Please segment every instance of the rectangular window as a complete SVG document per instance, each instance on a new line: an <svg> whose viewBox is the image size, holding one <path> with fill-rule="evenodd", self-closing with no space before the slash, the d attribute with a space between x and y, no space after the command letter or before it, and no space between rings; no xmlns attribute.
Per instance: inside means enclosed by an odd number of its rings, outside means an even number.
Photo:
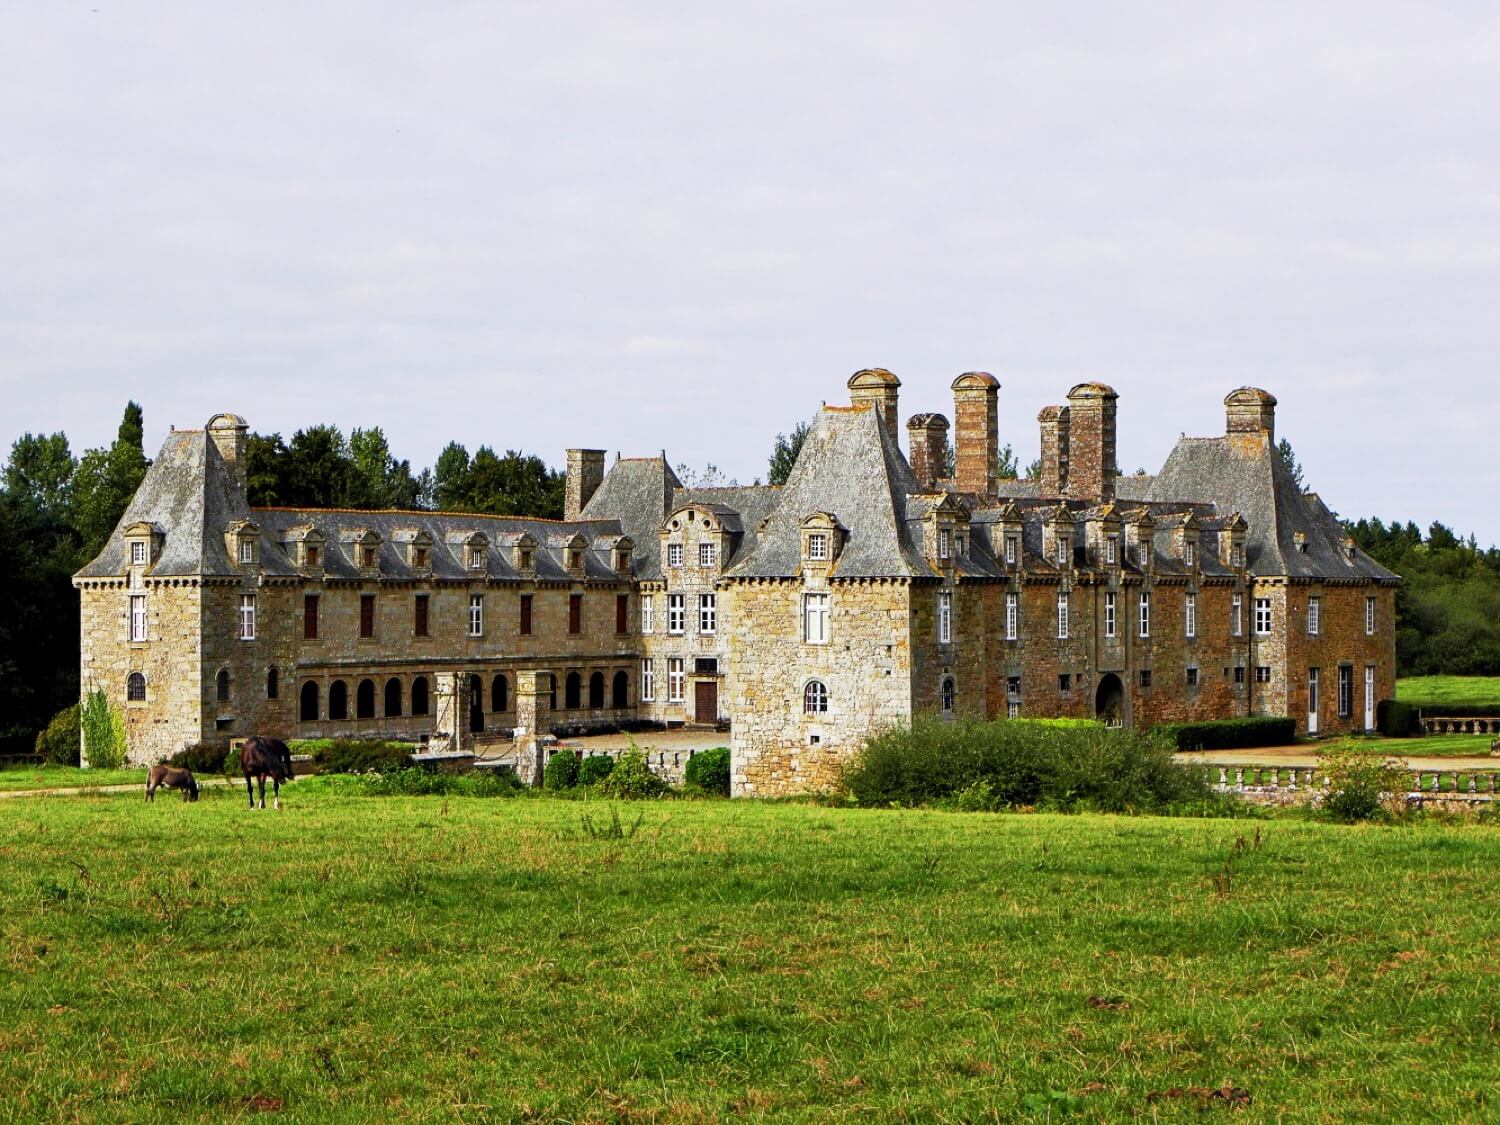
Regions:
<svg viewBox="0 0 1500 1125"><path fill-rule="evenodd" d="M1057 565L1060 567L1066 567L1070 561L1071 553L1071 544L1063 539L1059 538L1056 545Z"/></svg>
<svg viewBox="0 0 1500 1125"><path fill-rule="evenodd" d="M1366 635L1373 635L1376 630L1376 598L1373 596L1367 596L1365 600L1365 631Z"/></svg>
<svg viewBox="0 0 1500 1125"><path fill-rule="evenodd" d="M484 596L480 594L470 594L469 601L468 633L472 637L478 637L483 635L483 616Z"/></svg>
<svg viewBox="0 0 1500 1125"><path fill-rule="evenodd" d="M481 548L469 548L467 552L467 566L470 571L481 571L485 569L486 561L485 551ZM373 565L373 559L365 565Z"/></svg>
<svg viewBox="0 0 1500 1125"><path fill-rule="evenodd" d="M1236 665L1233 669L1233 683L1237 686L1242 686L1245 682L1245 667L1242 665Z"/></svg>
<svg viewBox="0 0 1500 1125"><path fill-rule="evenodd" d="M1255 683L1269 683L1271 680L1271 670L1270 666L1256 666L1255 671Z"/></svg>
<svg viewBox="0 0 1500 1125"><path fill-rule="evenodd" d="M146 543L139 541L135 541L131 543L131 559L132 565L143 565L146 561Z"/></svg>
<svg viewBox="0 0 1500 1125"><path fill-rule="evenodd" d="M304 639L317 639L319 635L319 595L304 595L303 633Z"/></svg>
<svg viewBox="0 0 1500 1125"><path fill-rule="evenodd" d="M1021 675L1012 675L1007 677L1007 695L1012 698L1019 698L1021 691Z"/></svg>
<svg viewBox="0 0 1500 1125"><path fill-rule="evenodd" d="M1059 593L1057 601L1057 639L1067 639L1069 635L1069 595L1065 593Z"/></svg>
<svg viewBox="0 0 1500 1125"><path fill-rule="evenodd" d="M376 552L374 548L370 547L362 548L362 566L366 568L374 568L376 565Z"/></svg>
<svg viewBox="0 0 1500 1125"><path fill-rule="evenodd" d="M716 633L716 594L702 594L699 598L699 633L710 635Z"/></svg>
<svg viewBox="0 0 1500 1125"><path fill-rule="evenodd" d="M1186 670L1186 681L1188 687L1196 687L1199 683L1199 669L1194 666L1189 666Z"/></svg>
<svg viewBox="0 0 1500 1125"><path fill-rule="evenodd" d="M811 593L804 596L804 639L807 644L827 644L829 637L830 596L826 593Z"/></svg>
<svg viewBox="0 0 1500 1125"><path fill-rule="evenodd" d="M654 702L655 698L654 689L654 662L648 658L641 661L640 680L640 701L645 702Z"/></svg>
<svg viewBox="0 0 1500 1125"><path fill-rule="evenodd" d="M531 635L532 629L533 595L524 593L520 598L519 615L519 635Z"/></svg>
<svg viewBox="0 0 1500 1125"><path fill-rule="evenodd" d="M417 594L414 598L414 637L429 637L429 620L430 596L426 594Z"/></svg>
<svg viewBox="0 0 1500 1125"><path fill-rule="evenodd" d="M131 641L147 641L147 622L146 595L131 595L130 602L129 637Z"/></svg>
<svg viewBox="0 0 1500 1125"><path fill-rule="evenodd" d="M239 624L239 639L244 640L254 640L256 635L256 596L252 594L240 595Z"/></svg>
<svg viewBox="0 0 1500 1125"><path fill-rule="evenodd" d="M1011 719L1015 719L1020 717L1020 703L1016 700L1009 700L1007 703L1007 717Z"/></svg>
<svg viewBox="0 0 1500 1125"><path fill-rule="evenodd" d="M1235 592L1232 596L1231 629L1231 635L1238 637L1242 632L1242 595Z"/></svg>
<svg viewBox="0 0 1500 1125"><path fill-rule="evenodd" d="M1059 684L1059 692L1065 694L1070 692L1071 688L1071 673L1060 673L1058 678Z"/></svg>
<svg viewBox="0 0 1500 1125"><path fill-rule="evenodd" d="M1244 558L1243 546L1236 544L1231 547L1230 558L1231 556L1231 566L1237 569L1243 566Z"/></svg>
<svg viewBox="0 0 1500 1125"><path fill-rule="evenodd" d="M1139 637L1144 638L1150 637L1150 593L1141 593L1139 607Z"/></svg>
<svg viewBox="0 0 1500 1125"><path fill-rule="evenodd" d="M419 570L427 568L427 550L424 548L416 548L414 551L414 568Z"/></svg>
<svg viewBox="0 0 1500 1125"><path fill-rule="evenodd" d="M826 534L812 533L808 537L808 558L817 562L828 559L828 543Z"/></svg>
<svg viewBox="0 0 1500 1125"><path fill-rule="evenodd" d="M1271 598L1255 598L1254 603L1254 630L1257 635L1269 635L1272 630L1272 611Z"/></svg>
<svg viewBox="0 0 1500 1125"><path fill-rule="evenodd" d="M956 554L962 558L966 553L966 537L962 534L956 535Z"/></svg>
<svg viewBox="0 0 1500 1125"><path fill-rule="evenodd" d="M1006 561L1008 565L1014 565L1017 561L1019 554L1019 536L1007 535L1005 549Z"/></svg>
<svg viewBox="0 0 1500 1125"><path fill-rule="evenodd" d="M578 634L582 632L582 610L583 594L569 594L569 634Z"/></svg>
<svg viewBox="0 0 1500 1125"><path fill-rule="evenodd" d="M360 638L373 638L375 622L375 594L363 594L360 599L360 611L359 634Z"/></svg>
<svg viewBox="0 0 1500 1125"><path fill-rule="evenodd" d="M624 634L628 632L629 594L618 594L616 600L616 634Z"/></svg>
<svg viewBox="0 0 1500 1125"><path fill-rule="evenodd" d="M1142 669L1139 674L1139 680L1141 688L1148 689L1152 687L1152 671L1148 669Z"/></svg>
<svg viewBox="0 0 1500 1125"><path fill-rule="evenodd" d="M243 564L253 563L254 559L254 548L253 541L246 539L239 542L239 562Z"/></svg>
<svg viewBox="0 0 1500 1125"><path fill-rule="evenodd" d="M1116 637L1117 625L1117 595L1113 592L1106 592L1105 597L1105 607L1104 634L1107 639L1112 639Z"/></svg>
<svg viewBox="0 0 1500 1125"><path fill-rule="evenodd" d="M1187 593L1185 603L1185 637L1190 638L1196 637L1196 595L1192 593Z"/></svg>
<svg viewBox="0 0 1500 1125"><path fill-rule="evenodd" d="M1320 633L1320 617L1321 599L1317 596L1310 596L1308 600L1307 621L1307 634L1314 637Z"/></svg>
<svg viewBox="0 0 1500 1125"><path fill-rule="evenodd" d="M669 691L668 702L682 703L685 695L685 677L684 658L676 657L669 659Z"/></svg>
<svg viewBox="0 0 1500 1125"><path fill-rule="evenodd" d="M1106 547L1106 564L1113 565L1117 563L1118 540L1117 536L1111 535L1106 538L1105 549Z"/></svg>
<svg viewBox="0 0 1500 1125"><path fill-rule="evenodd" d="M669 567L683 567L684 549L682 543L669 543L667 547L667 557Z"/></svg>
<svg viewBox="0 0 1500 1125"><path fill-rule="evenodd" d="M1353 710L1354 686L1353 667L1348 665L1340 665L1338 669L1337 689L1338 693L1338 714L1340 718L1348 718L1352 716Z"/></svg>
<svg viewBox="0 0 1500 1125"><path fill-rule="evenodd" d="M716 544L709 542L699 543L699 568L712 568L716 566Z"/></svg>
<svg viewBox="0 0 1500 1125"><path fill-rule="evenodd" d="M951 642L952 622L951 593L943 592L938 595L938 640L940 644L947 644Z"/></svg>
<svg viewBox="0 0 1500 1125"><path fill-rule="evenodd" d="M1010 641L1018 640L1018 593L1006 593L1006 609L1005 638Z"/></svg>
<svg viewBox="0 0 1500 1125"><path fill-rule="evenodd" d="M939 559L947 559L951 557L950 531L946 528L941 528L938 532L938 555Z"/></svg>
<svg viewBox="0 0 1500 1125"><path fill-rule="evenodd" d="M668 633L674 635L679 635L685 633L685 594L669 594L668 599Z"/></svg>
<svg viewBox="0 0 1500 1125"><path fill-rule="evenodd" d="M647 594L641 596L641 629L643 634L652 634L654 627L654 599L652 595Z"/></svg>
<svg viewBox="0 0 1500 1125"><path fill-rule="evenodd" d="M1196 544L1189 542L1184 546L1184 560L1187 567L1191 569L1196 566Z"/></svg>
<svg viewBox="0 0 1500 1125"><path fill-rule="evenodd" d="M306 566L311 567L317 567L319 564L319 548L316 546L308 546L305 548Z"/></svg>

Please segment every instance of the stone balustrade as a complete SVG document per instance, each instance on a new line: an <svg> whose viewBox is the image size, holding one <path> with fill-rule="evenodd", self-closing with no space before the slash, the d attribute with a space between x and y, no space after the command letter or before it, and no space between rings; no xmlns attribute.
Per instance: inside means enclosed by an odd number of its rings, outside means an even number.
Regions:
<svg viewBox="0 0 1500 1125"><path fill-rule="evenodd" d="M1331 780L1316 767L1256 765L1210 765L1205 768L1211 784L1217 791L1233 793L1261 803L1286 804L1318 800L1329 787ZM1409 801L1416 803L1429 800L1485 802L1494 800L1500 792L1500 768L1493 770L1456 769L1403 770L1409 780L1405 795Z"/></svg>
<svg viewBox="0 0 1500 1125"><path fill-rule="evenodd" d="M1500 734L1500 717L1477 717L1421 716L1420 721L1426 735L1449 734Z"/></svg>

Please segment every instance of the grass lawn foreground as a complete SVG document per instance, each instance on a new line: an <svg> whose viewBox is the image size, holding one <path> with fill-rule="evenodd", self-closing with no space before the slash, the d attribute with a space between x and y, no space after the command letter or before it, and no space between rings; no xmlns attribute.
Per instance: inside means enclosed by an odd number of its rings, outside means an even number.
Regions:
<svg viewBox="0 0 1500 1125"><path fill-rule="evenodd" d="M1500 677L1464 676L1421 676L1399 678L1396 685L1396 697L1399 701L1419 706L1441 704L1457 704L1489 706L1500 705Z"/></svg>
<svg viewBox="0 0 1500 1125"><path fill-rule="evenodd" d="M283 813L244 811L236 794L209 789L197 805L102 796L7 802L0 812L4 970L0 975L0 1119L222 1120L270 1109L298 1121L390 1119L627 1121L792 1120L1195 1120L1230 1106L1192 1088L1248 1090L1250 1120L1496 1120L1499 830L1487 827L1340 828L1319 823L851 810L796 804L668 802L620 806L626 838L597 838L583 829L610 823L605 805L544 799L358 798L310 778L293 784Z"/></svg>

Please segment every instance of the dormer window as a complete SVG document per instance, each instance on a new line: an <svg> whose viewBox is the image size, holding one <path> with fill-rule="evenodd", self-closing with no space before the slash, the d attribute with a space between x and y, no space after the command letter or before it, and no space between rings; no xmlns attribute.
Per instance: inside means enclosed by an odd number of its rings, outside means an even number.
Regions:
<svg viewBox="0 0 1500 1125"><path fill-rule="evenodd" d="M1244 549L1240 544L1234 544L1231 549L1231 563L1234 568L1241 568L1244 564Z"/></svg>
<svg viewBox="0 0 1500 1125"><path fill-rule="evenodd" d="M938 558L944 560L951 558L951 531L945 527L938 530Z"/></svg>
<svg viewBox="0 0 1500 1125"><path fill-rule="evenodd" d="M428 552L426 548L419 547L414 549L413 556L413 565L415 569L426 569L428 565Z"/></svg>
<svg viewBox="0 0 1500 1125"><path fill-rule="evenodd" d="M1070 544L1064 537L1059 536L1056 543L1057 563L1058 567L1066 567L1070 560Z"/></svg>
<svg viewBox="0 0 1500 1125"><path fill-rule="evenodd" d="M137 566L144 565L147 560L147 544L143 541L137 540L130 543L131 559L131 564Z"/></svg>
<svg viewBox="0 0 1500 1125"><path fill-rule="evenodd" d="M532 569L533 563L532 551L529 549L522 549L519 553L520 568L524 570Z"/></svg>
<svg viewBox="0 0 1500 1125"><path fill-rule="evenodd" d="M241 539L239 543L238 559L241 564L249 564L255 561L254 541L249 539Z"/></svg>
<svg viewBox="0 0 1500 1125"><path fill-rule="evenodd" d="M710 569L717 565L717 551L716 544L709 542L699 543L699 568Z"/></svg>
<svg viewBox="0 0 1500 1125"><path fill-rule="evenodd" d="M482 547L469 547L466 552L466 566L469 571L481 571L485 569L485 553Z"/></svg>
<svg viewBox="0 0 1500 1125"><path fill-rule="evenodd" d="M309 567L318 567L320 552L318 547L314 545L308 545L305 549L305 565Z"/></svg>
<svg viewBox="0 0 1500 1125"><path fill-rule="evenodd" d="M961 533L956 536L956 554L960 557L966 556L966 537Z"/></svg>
<svg viewBox="0 0 1500 1125"><path fill-rule="evenodd" d="M1020 555L1020 535L1007 535L1005 539L1005 549L1006 563L1009 565L1015 565Z"/></svg>
<svg viewBox="0 0 1500 1125"><path fill-rule="evenodd" d="M373 547L361 547L361 566L365 568L372 568L376 566L376 549Z"/></svg>
<svg viewBox="0 0 1500 1125"><path fill-rule="evenodd" d="M569 552L569 568L574 570L581 569L583 565L583 551L575 549Z"/></svg>
<svg viewBox="0 0 1500 1125"><path fill-rule="evenodd" d="M1308 541L1305 533L1299 531L1294 534L1294 542L1296 550L1300 553L1306 554L1308 550Z"/></svg>
<svg viewBox="0 0 1500 1125"><path fill-rule="evenodd" d="M823 533L811 533L808 537L808 559L814 561L826 561L828 557L828 536Z"/></svg>
<svg viewBox="0 0 1500 1125"><path fill-rule="evenodd" d="M1106 538L1105 545L1105 560L1108 565L1115 565L1117 562L1118 548L1118 536L1111 535Z"/></svg>
<svg viewBox="0 0 1500 1125"><path fill-rule="evenodd" d="M1184 560L1187 567L1191 568L1196 565L1196 544L1189 542L1184 546Z"/></svg>

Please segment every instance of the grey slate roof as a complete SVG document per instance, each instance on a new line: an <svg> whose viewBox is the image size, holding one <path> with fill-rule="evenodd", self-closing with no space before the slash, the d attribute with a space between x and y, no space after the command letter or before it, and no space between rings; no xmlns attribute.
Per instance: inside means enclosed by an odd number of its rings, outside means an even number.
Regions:
<svg viewBox="0 0 1500 1125"><path fill-rule="evenodd" d="M224 533L235 519L253 518L229 466L225 464L209 434L199 429L171 432L101 553L76 574L81 578L115 576L126 572L124 529L138 522L157 523L166 533L160 556L150 572L153 576L238 575L240 569L232 563L224 542Z"/></svg>
<svg viewBox="0 0 1500 1125"><path fill-rule="evenodd" d="M1398 577L1359 551L1352 560L1342 548L1343 529L1324 505L1300 493L1283 462L1267 443L1253 451L1244 442L1231 442L1227 437L1193 438L1181 438L1152 484L1150 500L1167 502L1187 500L1213 504L1220 515L1239 511L1247 522L1246 551L1248 568L1253 575L1334 579L1350 577L1394 582ZM1307 550L1298 549L1297 534L1303 535Z"/></svg>
<svg viewBox="0 0 1500 1125"><path fill-rule="evenodd" d="M658 531L662 519L672 507L675 493L683 487L663 455L650 458L618 459L582 511L584 519L613 519L635 543L635 577L648 580L661 578Z"/></svg>
<svg viewBox="0 0 1500 1125"><path fill-rule="evenodd" d="M730 564L755 548L759 540L760 528L779 502L782 490L781 486L754 485L731 487L678 489L672 505L674 509L689 503L712 505L718 510L726 527L737 532L731 555L726 561ZM722 516L725 511L734 512L738 526L734 529L729 518Z"/></svg>

